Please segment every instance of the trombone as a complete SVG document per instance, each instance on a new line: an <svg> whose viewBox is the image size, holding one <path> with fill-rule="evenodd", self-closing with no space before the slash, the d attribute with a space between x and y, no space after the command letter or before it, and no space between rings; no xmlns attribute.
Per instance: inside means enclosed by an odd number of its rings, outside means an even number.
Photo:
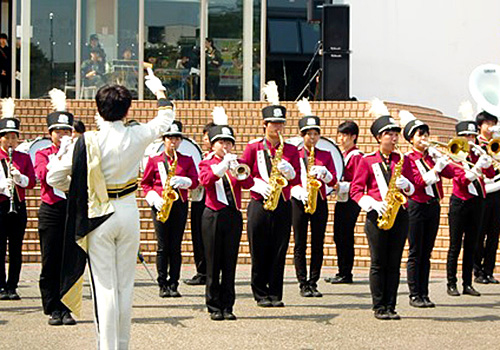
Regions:
<svg viewBox="0 0 500 350"><path fill-rule="evenodd" d="M480 146L476 144L471 141L469 141L470 146L474 148L479 154L484 155L488 155L492 162L492 164L495 169L500 171L500 161L495 158L495 157L500 151L500 139L496 138L498 139L491 139L487 146L487 151L486 151Z"/></svg>
<svg viewBox="0 0 500 350"><path fill-rule="evenodd" d="M437 147L443 148L444 153L454 162L454 164L460 167L460 163L465 163L472 167L475 164L466 160L470 150L468 140L462 137L456 137L451 139L448 143L438 141L430 140L426 142L422 142L423 145L429 148L431 147L439 153L441 154Z"/></svg>

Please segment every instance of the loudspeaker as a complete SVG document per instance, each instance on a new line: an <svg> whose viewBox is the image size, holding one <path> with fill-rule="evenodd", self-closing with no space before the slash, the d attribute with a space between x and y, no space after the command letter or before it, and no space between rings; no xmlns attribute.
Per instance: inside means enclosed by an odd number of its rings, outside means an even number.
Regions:
<svg viewBox="0 0 500 350"><path fill-rule="evenodd" d="M349 5L323 5L322 30L323 51L349 51L349 39L350 17L350 10Z"/></svg>
<svg viewBox="0 0 500 350"><path fill-rule="evenodd" d="M324 4L328 1L322 0L307 0L307 21L310 23L316 23L321 22L322 18L322 11Z"/></svg>
<svg viewBox="0 0 500 350"><path fill-rule="evenodd" d="M328 53L324 52L322 58L321 90L321 100L349 100L350 98L349 84L350 76L349 78L350 64L350 58L348 53Z"/></svg>

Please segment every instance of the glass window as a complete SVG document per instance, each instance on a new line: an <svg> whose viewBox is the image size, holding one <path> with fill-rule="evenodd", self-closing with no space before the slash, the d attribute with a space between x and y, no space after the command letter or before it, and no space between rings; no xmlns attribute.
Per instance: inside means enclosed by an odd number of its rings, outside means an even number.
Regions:
<svg viewBox="0 0 500 350"><path fill-rule="evenodd" d="M94 98L95 94L100 87L106 84L119 84L127 87L137 99L139 66L137 49L138 39L138 16L139 8L137 0L117 0L113 1L103 0L82 0L82 13L81 76L82 83L81 90L81 98Z"/></svg>
<svg viewBox="0 0 500 350"><path fill-rule="evenodd" d="M254 3L253 16L254 14L253 31L253 74L252 78L253 94L253 101L259 101L261 96L260 91L260 46L261 44L260 39L261 17L261 0L256 0Z"/></svg>
<svg viewBox="0 0 500 350"><path fill-rule="evenodd" d="M144 61L151 64L155 73L162 81L167 90L168 98L179 100L190 99L199 99L199 26L200 2L187 0L145 0L145 36ZM147 88L144 88L144 99L151 99L155 98Z"/></svg>
<svg viewBox="0 0 500 350"><path fill-rule="evenodd" d="M298 24L297 20L293 19L292 20L278 19L271 19L268 21L269 25L269 49L270 53L299 54L301 51L299 43Z"/></svg>
<svg viewBox="0 0 500 350"><path fill-rule="evenodd" d="M43 0L45 1L31 1L31 21L33 29L30 45L30 84L29 89L31 98L38 98L47 95L48 91L54 88L65 90L69 98L74 97L75 63L75 27L76 1ZM23 67L18 62L18 70ZM16 60L20 63L20 56Z"/></svg>

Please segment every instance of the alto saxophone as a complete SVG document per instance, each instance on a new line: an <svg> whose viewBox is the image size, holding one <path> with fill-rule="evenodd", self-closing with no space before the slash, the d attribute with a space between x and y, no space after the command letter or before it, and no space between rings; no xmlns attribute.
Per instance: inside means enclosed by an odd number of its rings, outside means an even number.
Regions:
<svg viewBox="0 0 500 350"><path fill-rule="evenodd" d="M173 161L169 168L162 195L164 202L162 206L160 211L158 211L156 217L158 221L164 223L168 220L171 209L174 202L179 199L179 194L174 190L170 184L170 181L173 176L175 176L178 160L177 156L177 152L173 149L174 160Z"/></svg>
<svg viewBox="0 0 500 350"><path fill-rule="evenodd" d="M317 198L319 190L322 185L321 181L315 178L315 176L311 174L311 168L315 162L315 147L313 146L310 152L308 157L307 172L307 189L308 195L307 202L304 208L305 213L309 214L313 214L316 210L317 204Z"/></svg>
<svg viewBox="0 0 500 350"><path fill-rule="evenodd" d="M387 204L387 208L383 215L379 217L377 221L377 225L380 229L384 230L388 230L392 228L401 205L404 205L407 201L406 197L399 190L396 185L396 179L401 176L402 168L404 161L404 156L400 150L398 146L396 146L396 149L399 153L401 158L395 166L394 171L391 177L388 187L387 193L385 197L385 201Z"/></svg>
<svg viewBox="0 0 500 350"><path fill-rule="evenodd" d="M278 133L280 142L279 146L272 161L272 166L271 173L269 177L269 184L271 188L271 192L268 198L264 202L264 209L269 211L273 211L277 208L282 191L282 189L288 185L287 179L282 175L278 169L278 164L281 162L283 153L284 146L284 142L281 133Z"/></svg>

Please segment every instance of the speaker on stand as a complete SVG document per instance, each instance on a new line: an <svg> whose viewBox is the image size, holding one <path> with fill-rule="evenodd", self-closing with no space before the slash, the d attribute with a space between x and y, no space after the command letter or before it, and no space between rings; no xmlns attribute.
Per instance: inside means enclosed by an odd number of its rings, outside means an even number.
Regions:
<svg viewBox="0 0 500 350"><path fill-rule="evenodd" d="M322 19L322 31L323 53L321 63L322 70L321 81L321 96L322 100L350 100L350 59L349 40L350 18L350 10L349 5L324 5Z"/></svg>

